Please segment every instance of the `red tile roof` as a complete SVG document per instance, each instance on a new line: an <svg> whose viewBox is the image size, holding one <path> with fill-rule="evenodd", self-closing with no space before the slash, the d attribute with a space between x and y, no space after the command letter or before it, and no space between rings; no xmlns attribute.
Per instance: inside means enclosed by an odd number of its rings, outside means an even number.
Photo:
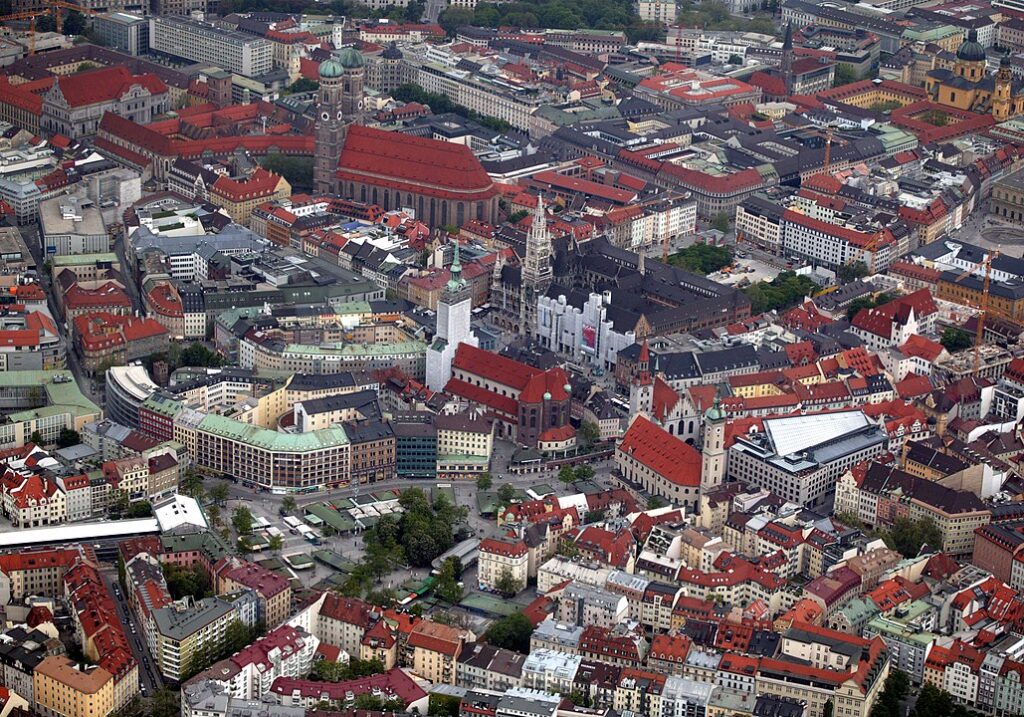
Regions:
<svg viewBox="0 0 1024 717"><path fill-rule="evenodd" d="M242 180L220 175L211 187L210 191L218 196L233 202L245 201L272 196L276 191L282 180L281 176L268 171L258 166L253 174Z"/></svg>
<svg viewBox="0 0 1024 717"><path fill-rule="evenodd" d="M529 552L526 545L522 540L514 541L508 541L489 538L487 538L481 541L479 549L480 553L485 553L499 555L507 557L520 557L524 556Z"/></svg>
<svg viewBox="0 0 1024 717"><path fill-rule="evenodd" d="M431 139L390 132L354 124L348 131L340 157L337 175L340 179L373 184L381 180L402 191L468 200L493 197L497 191L492 180L468 146Z"/></svg>
<svg viewBox="0 0 1024 717"><path fill-rule="evenodd" d="M90 308L118 308L131 309L132 305L127 293L119 286L112 282L107 282L94 289L86 289L75 283L67 291L64 296L64 303L68 311Z"/></svg>
<svg viewBox="0 0 1024 717"><path fill-rule="evenodd" d="M629 427L617 451L640 462L675 485L697 488L700 484L702 458L693 446L672 435L643 416L638 416Z"/></svg>
<svg viewBox="0 0 1024 717"><path fill-rule="evenodd" d="M133 75L124 65L119 65L57 77L57 81L60 91L71 107L80 107L115 100L126 94L134 86L138 86L154 96L169 91L165 83L153 74Z"/></svg>

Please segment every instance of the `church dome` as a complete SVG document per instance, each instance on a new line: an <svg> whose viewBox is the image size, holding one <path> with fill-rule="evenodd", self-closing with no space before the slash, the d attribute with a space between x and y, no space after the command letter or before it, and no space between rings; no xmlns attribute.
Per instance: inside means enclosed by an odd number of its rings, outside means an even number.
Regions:
<svg viewBox="0 0 1024 717"><path fill-rule="evenodd" d="M321 79L341 77L344 72L344 68L339 62L332 58L321 63L319 67L319 76Z"/></svg>
<svg viewBox="0 0 1024 717"><path fill-rule="evenodd" d="M359 51L352 47L346 47L338 55L337 60L344 69L355 69L363 67L365 62L363 57Z"/></svg>
<svg viewBox="0 0 1024 717"><path fill-rule="evenodd" d="M982 62L986 60L986 54L984 49L978 41L976 30L969 30L968 39L960 45L956 55L957 59L966 62Z"/></svg>

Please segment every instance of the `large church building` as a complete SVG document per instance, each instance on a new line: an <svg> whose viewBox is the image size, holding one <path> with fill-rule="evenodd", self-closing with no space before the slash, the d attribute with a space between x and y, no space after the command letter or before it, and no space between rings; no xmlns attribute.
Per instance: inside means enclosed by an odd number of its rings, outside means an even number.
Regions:
<svg viewBox="0 0 1024 717"><path fill-rule="evenodd" d="M386 210L405 208L413 210L418 218L431 226L460 225L471 219L491 223L497 220L499 190L468 146L362 126L364 63L362 56L354 48L345 48L337 56L321 63L316 126L316 156L314 164L314 183L317 191L377 205Z"/></svg>

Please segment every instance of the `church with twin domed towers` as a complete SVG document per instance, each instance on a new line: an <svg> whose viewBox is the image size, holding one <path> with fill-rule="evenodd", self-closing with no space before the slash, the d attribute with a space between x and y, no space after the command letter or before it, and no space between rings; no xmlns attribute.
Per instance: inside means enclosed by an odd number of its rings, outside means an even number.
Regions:
<svg viewBox="0 0 1024 717"><path fill-rule="evenodd" d="M365 60L355 48L346 47L320 65L315 128L314 188L318 192L376 205L386 210L411 209L419 219L433 228L450 224L460 226L470 219L493 224L497 219L499 190L470 148L464 145L388 131L366 125L366 107L364 95Z"/></svg>

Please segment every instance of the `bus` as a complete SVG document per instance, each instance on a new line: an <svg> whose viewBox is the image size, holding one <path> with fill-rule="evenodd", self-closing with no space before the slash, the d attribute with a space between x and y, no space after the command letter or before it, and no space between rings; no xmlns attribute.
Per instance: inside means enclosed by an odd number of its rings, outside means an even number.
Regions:
<svg viewBox="0 0 1024 717"><path fill-rule="evenodd" d="M287 516L283 518L283 522L288 526L290 533L295 534L299 534L299 528L304 527L301 521L297 517L291 516Z"/></svg>

